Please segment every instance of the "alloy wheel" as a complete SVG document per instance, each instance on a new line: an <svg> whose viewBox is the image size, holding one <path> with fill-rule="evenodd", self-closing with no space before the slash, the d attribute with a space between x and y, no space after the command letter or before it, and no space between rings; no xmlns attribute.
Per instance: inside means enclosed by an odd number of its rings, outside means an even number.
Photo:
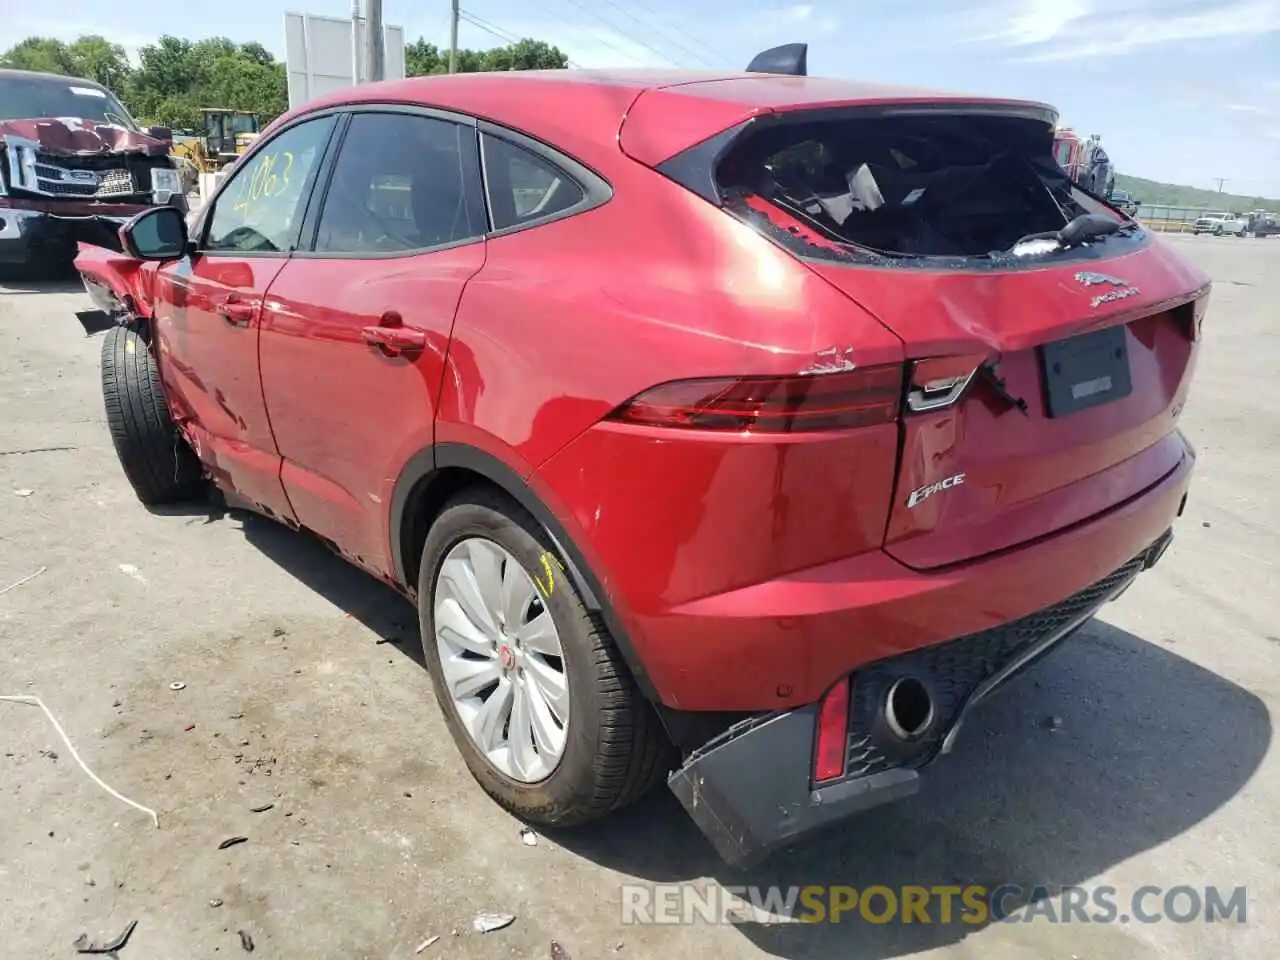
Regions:
<svg viewBox="0 0 1280 960"><path fill-rule="evenodd" d="M557 628L531 576L508 550L491 540L473 536L454 545L445 556L436 577L434 593L434 631L444 684L460 719L475 746L501 773L519 782L534 783L545 779L555 770L564 752L570 715L569 692L563 652Z"/></svg>

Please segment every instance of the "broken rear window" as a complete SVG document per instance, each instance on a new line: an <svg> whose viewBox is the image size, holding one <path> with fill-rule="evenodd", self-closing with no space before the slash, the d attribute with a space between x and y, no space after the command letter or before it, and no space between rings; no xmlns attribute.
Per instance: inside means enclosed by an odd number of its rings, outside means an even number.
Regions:
<svg viewBox="0 0 1280 960"><path fill-rule="evenodd" d="M751 134L720 163L716 178L730 210L755 221L787 236L790 247L802 242L805 256L846 258L859 253L888 257L926 258L983 257L1008 253L1026 236L1056 232L1080 214L1106 209L1072 185L1053 156L1053 131L1043 121L1022 117L959 112L952 114L870 116L778 123Z"/></svg>

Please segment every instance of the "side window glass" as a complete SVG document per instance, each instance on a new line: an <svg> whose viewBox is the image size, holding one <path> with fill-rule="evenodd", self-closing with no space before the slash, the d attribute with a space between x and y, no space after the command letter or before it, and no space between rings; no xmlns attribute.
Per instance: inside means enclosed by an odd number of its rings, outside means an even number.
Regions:
<svg viewBox="0 0 1280 960"><path fill-rule="evenodd" d="M204 246L208 251L281 252L289 249L299 224L317 167L334 122L334 117L329 116L299 124L275 137L235 171L213 210Z"/></svg>
<svg viewBox="0 0 1280 960"><path fill-rule="evenodd" d="M494 229L499 230L549 217L573 207L583 200L585 194L582 187L567 174L549 161L502 139L485 134L483 138L484 162Z"/></svg>
<svg viewBox="0 0 1280 960"><path fill-rule="evenodd" d="M342 142L319 221L315 244L316 252L359 254L409 252L481 237L485 230L479 187L474 128L447 120L400 113L366 113L354 115Z"/></svg>

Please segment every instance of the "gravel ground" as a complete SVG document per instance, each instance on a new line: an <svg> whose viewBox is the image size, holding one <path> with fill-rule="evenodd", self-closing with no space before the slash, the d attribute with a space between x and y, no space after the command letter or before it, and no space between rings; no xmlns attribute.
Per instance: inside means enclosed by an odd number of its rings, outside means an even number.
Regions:
<svg viewBox="0 0 1280 960"><path fill-rule="evenodd" d="M263 957L402 958L434 934L422 957L547 957L554 938L575 958L873 958L906 956L1107 960L1280 955L1273 905L1280 890L1280 770L1269 752L1280 689L1280 631L1267 583L1280 580L1275 478L1280 472L1280 404L1266 386L1280 367L1280 240L1172 239L1218 281L1185 429L1201 455L1189 505L1167 557L1084 632L985 707L913 800L872 812L743 874L724 869L666 793L593 829L521 844L518 823L490 803L470 780L443 727L420 663L413 612L404 601L305 538L250 515L207 510L148 513L132 497L110 447L98 384L99 337L76 319L89 303L75 285L0 286L0 589L43 568L41 575L0 595L0 695L42 696L95 771L122 793L160 812L159 827L92 785L36 708L0 702L0 900L5 909L2 957L70 956L77 935L103 940L140 921L122 956L204 958L243 952L242 929ZM632 881L740 884L1111 884L1122 901L1141 885L1248 888L1248 922L913 924L623 926L619 885ZM480 911L516 914L512 926L481 936L470 929Z"/></svg>

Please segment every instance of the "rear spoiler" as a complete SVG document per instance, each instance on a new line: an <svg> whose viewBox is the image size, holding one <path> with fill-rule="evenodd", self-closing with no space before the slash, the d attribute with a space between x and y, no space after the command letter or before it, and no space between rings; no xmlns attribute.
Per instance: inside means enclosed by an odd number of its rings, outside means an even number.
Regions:
<svg viewBox="0 0 1280 960"><path fill-rule="evenodd" d="M790 43L771 48L756 55L747 67L745 72L777 74L797 76L807 76L807 43Z"/></svg>

